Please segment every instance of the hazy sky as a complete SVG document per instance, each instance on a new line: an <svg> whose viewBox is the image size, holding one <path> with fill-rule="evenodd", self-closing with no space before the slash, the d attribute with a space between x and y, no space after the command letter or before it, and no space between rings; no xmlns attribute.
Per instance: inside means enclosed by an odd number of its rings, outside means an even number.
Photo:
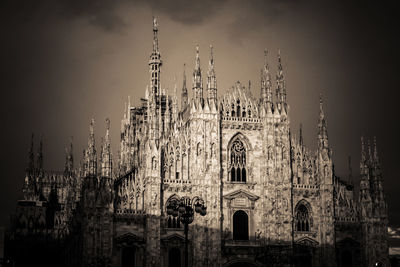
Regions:
<svg viewBox="0 0 400 267"><path fill-rule="evenodd" d="M260 70L263 64L263 49L269 49L268 61L272 72L276 73L278 48L281 52L290 108L291 129L296 135L301 122L306 145L315 150L317 142L316 136L320 93L324 96L328 125L329 138L337 173L341 178L348 175L348 155L352 156L353 175L358 184L361 134L370 139L376 134L383 171L391 224L400 225L400 205L397 169L400 147L397 137L400 133L396 126L399 120L397 108L400 79L397 72L400 55L395 24L398 11L390 2L362 1L291 1L287 0L247 1L238 0L212 1L156 0L152 1L62 0L4 1L0 2L0 23L1 27L0 60L1 111L4 126L1 134L0 225L8 223L8 215L15 210L16 200L21 198L31 132L35 134L35 150L42 133L44 140L44 165L47 170L64 170L64 147L72 135L74 139L74 156L76 168L81 158L83 149L87 142L90 118L94 117L96 121L95 129L97 146L105 132L105 118L111 119L112 147L116 158L119 144L120 121L123 115L124 103L130 94L132 104L138 104L149 81L148 61L152 46L152 15L157 16L159 21L159 42L163 63L161 78L163 87L173 92L175 74L180 92L182 81L183 63L187 64L188 82L194 65L195 45L199 43L202 68L206 76L209 56L209 45L213 44L219 97L238 80L247 85L251 79L253 96L260 95Z"/></svg>

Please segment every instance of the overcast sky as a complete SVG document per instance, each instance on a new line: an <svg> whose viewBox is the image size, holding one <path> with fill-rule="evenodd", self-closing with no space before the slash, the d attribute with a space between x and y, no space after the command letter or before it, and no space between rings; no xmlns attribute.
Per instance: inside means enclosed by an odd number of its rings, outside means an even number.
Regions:
<svg viewBox="0 0 400 267"><path fill-rule="evenodd" d="M159 44L163 62L161 78L163 87L173 92L175 75L180 90L182 82L183 63L187 64L188 82L194 65L195 45L199 44L202 67L205 76L209 57L209 45L213 44L219 97L238 80L247 85L251 79L253 96L260 96L260 70L263 65L263 49L268 48L268 60L272 73L276 73L278 49L281 49L283 67L286 80L292 133L297 133L302 122L305 144L315 150L320 92L324 96L330 141L337 175L346 178L348 174L348 155L352 157L353 176L357 184L359 179L360 135L372 139L376 134L383 171L391 225L400 225L400 205L397 169L400 148L398 138L400 133L396 126L399 120L397 108L400 79L397 66L400 56L395 24L398 11L390 2L364 1L291 1L287 0L247 1L238 0L212 1L155 0L151 1L66 0L4 1L0 2L0 23L1 27L0 58L1 113L4 127L1 131L0 225L7 225L10 213L15 211L16 201L21 197L31 133L35 134L35 150L42 134L44 141L44 165L47 170L64 170L64 147L73 135L75 164L77 168L88 138L90 118L96 118L95 130L97 146L105 132L105 119L110 117L113 153L116 158L119 144L120 121L123 115L124 103L130 95L132 105L138 104L149 81L148 61L152 46L152 15L157 16L159 21Z"/></svg>

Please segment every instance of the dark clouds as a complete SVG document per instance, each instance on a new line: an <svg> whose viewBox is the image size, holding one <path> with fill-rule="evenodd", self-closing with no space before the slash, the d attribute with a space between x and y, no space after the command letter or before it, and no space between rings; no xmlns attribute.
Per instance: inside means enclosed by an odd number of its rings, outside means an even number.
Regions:
<svg viewBox="0 0 400 267"><path fill-rule="evenodd" d="M74 135L75 163L81 159L81 151L86 142L90 116L96 116L96 133L103 134L105 117L111 116L114 153L116 157L118 146L118 127L123 108L123 99L130 94L133 101L143 95L147 80L147 58L151 44L151 15L160 16L160 44L165 65L163 69L163 84L169 86L174 74L179 74L183 62L191 64L195 42L200 42L203 70L207 61L205 48L210 43L214 43L219 91L220 96L235 80L252 80L254 96L258 96L259 78L263 47L271 50L269 58L272 68L276 67L276 50L281 47L288 88L288 97L291 107L291 128L296 133L299 123L303 122L306 145L315 146L315 130L318 113L318 94L323 91L326 100L329 134L338 174L344 177L347 173L347 155L353 155L353 175L358 174L359 138L361 134L371 137L377 135L392 223L400 225L400 206L397 195L400 188L396 180L399 145L396 141L400 134L397 128L397 93L400 82L398 72L399 53L396 28L397 10L390 2L379 3L371 1L353 2L304 0L300 1L257 0L251 1L229 0L220 1L104 0L33 0L0 1L0 25L2 30L0 43L1 105L4 127L1 137L1 169L3 177L0 181L0 198L1 224L7 222L7 214L15 209L15 200L20 197L31 132L35 132L36 142L40 134L44 134L45 146L45 165L47 169L63 169L63 148L70 135Z"/></svg>

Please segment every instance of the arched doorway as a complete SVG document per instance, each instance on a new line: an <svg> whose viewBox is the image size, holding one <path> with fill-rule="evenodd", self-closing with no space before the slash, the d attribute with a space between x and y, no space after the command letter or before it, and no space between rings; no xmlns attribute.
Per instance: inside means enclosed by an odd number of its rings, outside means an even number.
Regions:
<svg viewBox="0 0 400 267"><path fill-rule="evenodd" d="M249 240L248 218L248 217L247 213L242 210L241 210L234 212L233 219L233 239L236 240Z"/></svg>
<svg viewBox="0 0 400 267"><path fill-rule="evenodd" d="M122 249L121 256L121 266L124 267L135 267L135 248L133 247L125 247Z"/></svg>
<svg viewBox="0 0 400 267"><path fill-rule="evenodd" d="M351 267L353 266L352 261L352 255L350 251L346 250L342 252L341 259L342 267Z"/></svg>
<svg viewBox="0 0 400 267"><path fill-rule="evenodd" d="M168 267L181 267L181 253L180 249L176 248L173 248L169 250L168 257Z"/></svg>

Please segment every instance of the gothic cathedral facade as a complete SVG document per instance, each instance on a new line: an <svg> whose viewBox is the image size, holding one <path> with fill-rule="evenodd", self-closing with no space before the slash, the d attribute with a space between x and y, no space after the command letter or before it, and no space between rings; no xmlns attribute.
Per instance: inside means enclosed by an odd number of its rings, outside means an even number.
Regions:
<svg viewBox="0 0 400 267"><path fill-rule="evenodd" d="M205 216L195 215L188 232L188 262L192 266L388 266L387 223L387 209L375 139L372 145L362 142L361 171L359 191L356 196L353 183L350 179L343 180L335 175L326 119L321 98L318 126L317 151L312 151L304 146L301 132L296 138L290 129L289 108L281 58L278 54L278 70L275 87L270 73L266 53L261 75L260 97L254 98L249 88L237 81L222 97L217 94L217 81L212 48L206 77L204 78L197 46L190 98L185 73L179 102L176 87L171 97L161 85L162 62L158 42L158 23L153 19L153 47L149 62L150 83L138 107L126 106L121 125L120 151L115 165L111 154L110 123L107 119L107 131L99 153L96 152L93 119L90 126L90 137L79 169L73 169L72 145L67 149L65 171L57 173L43 171L41 147L35 165L32 147L23 190L25 198L18 202L13 231L13 244L30 236L48 236L62 240L63 258L68 266L183 266L185 254L184 228L179 218L166 214L169 203L182 197L203 198L207 211Z"/></svg>

